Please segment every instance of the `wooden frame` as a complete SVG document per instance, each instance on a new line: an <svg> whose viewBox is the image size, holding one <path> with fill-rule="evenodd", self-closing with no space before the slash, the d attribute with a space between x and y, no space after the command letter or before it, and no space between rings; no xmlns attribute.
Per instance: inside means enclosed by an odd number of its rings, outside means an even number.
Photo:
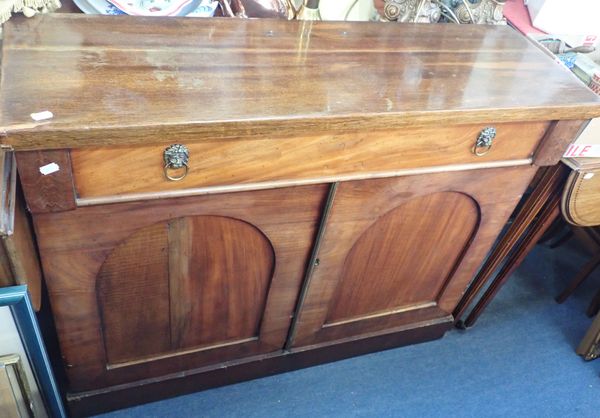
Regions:
<svg viewBox="0 0 600 418"><path fill-rule="evenodd" d="M53 374L47 352L46 352L39 327L37 321L26 286L14 286L0 289L0 306L8 306L11 312L18 330L29 361L32 367L41 394L50 416L59 418L66 417L66 415L58 389Z"/></svg>

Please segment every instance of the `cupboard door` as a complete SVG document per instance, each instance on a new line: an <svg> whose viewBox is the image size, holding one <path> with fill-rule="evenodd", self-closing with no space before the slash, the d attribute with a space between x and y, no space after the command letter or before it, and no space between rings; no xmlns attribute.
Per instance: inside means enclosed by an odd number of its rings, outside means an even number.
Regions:
<svg viewBox="0 0 600 418"><path fill-rule="evenodd" d="M72 390L85 390L147 378L199 367L218 367L223 363L261 354L276 352L283 349L327 190L327 185L303 187L86 207L67 212L35 215L35 222L40 240L40 248L63 354Z"/></svg>
<svg viewBox="0 0 600 418"><path fill-rule="evenodd" d="M348 338L392 332L403 327L425 326L437 320L449 320L451 313L530 181L536 169L532 167L515 167L370 180L339 183L326 223L315 266L298 317L292 345L298 347Z"/></svg>

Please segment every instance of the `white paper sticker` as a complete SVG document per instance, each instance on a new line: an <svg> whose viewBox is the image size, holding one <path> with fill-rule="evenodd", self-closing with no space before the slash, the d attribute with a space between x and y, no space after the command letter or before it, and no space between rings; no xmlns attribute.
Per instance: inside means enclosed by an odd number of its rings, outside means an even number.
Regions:
<svg viewBox="0 0 600 418"><path fill-rule="evenodd" d="M44 111L35 113L31 113L31 118L36 121L40 121L49 119L53 118L53 113L47 110Z"/></svg>
<svg viewBox="0 0 600 418"><path fill-rule="evenodd" d="M43 175L48 175L56 172L60 170L60 168L58 164L54 162L53 162L39 168L40 173Z"/></svg>

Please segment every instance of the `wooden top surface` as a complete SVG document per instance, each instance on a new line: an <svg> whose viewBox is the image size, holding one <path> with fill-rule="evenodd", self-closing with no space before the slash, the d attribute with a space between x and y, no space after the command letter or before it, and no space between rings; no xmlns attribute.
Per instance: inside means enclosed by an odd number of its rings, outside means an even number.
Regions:
<svg viewBox="0 0 600 418"><path fill-rule="evenodd" d="M22 149L161 142L182 138L189 140L262 135L290 135L311 132L350 132L360 129L386 129L418 124L481 123L521 120L584 119L600 115L600 99L545 54L509 27L466 25L435 25L223 19L154 18L52 14L5 24L0 105L0 133L3 142ZM44 122L33 122L30 113L50 110L55 118Z"/></svg>

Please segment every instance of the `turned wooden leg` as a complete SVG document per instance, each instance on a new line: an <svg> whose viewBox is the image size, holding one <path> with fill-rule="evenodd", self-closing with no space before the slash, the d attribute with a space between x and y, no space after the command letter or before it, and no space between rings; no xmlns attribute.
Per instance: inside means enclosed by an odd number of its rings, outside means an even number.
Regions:
<svg viewBox="0 0 600 418"><path fill-rule="evenodd" d="M519 210L512 224L504 235L496 245L469 287L467 291L453 312L457 325L460 325L460 319L493 274L503 262L551 197L559 195L569 170L566 166L559 164L545 169L532 193L523 204Z"/></svg>
<svg viewBox="0 0 600 418"><path fill-rule="evenodd" d="M466 328L473 326L484 310L503 286L514 271L537 243L546 230L550 227L560 214L560 209L559 207L560 199L559 195L554 195L551 199L523 238L516 247L492 283L485 292L464 322Z"/></svg>
<svg viewBox="0 0 600 418"><path fill-rule="evenodd" d="M556 298L557 303L563 303L585 280L595 269L600 263L600 253L599 253L584 265L584 266L569 284L565 290L558 296Z"/></svg>

